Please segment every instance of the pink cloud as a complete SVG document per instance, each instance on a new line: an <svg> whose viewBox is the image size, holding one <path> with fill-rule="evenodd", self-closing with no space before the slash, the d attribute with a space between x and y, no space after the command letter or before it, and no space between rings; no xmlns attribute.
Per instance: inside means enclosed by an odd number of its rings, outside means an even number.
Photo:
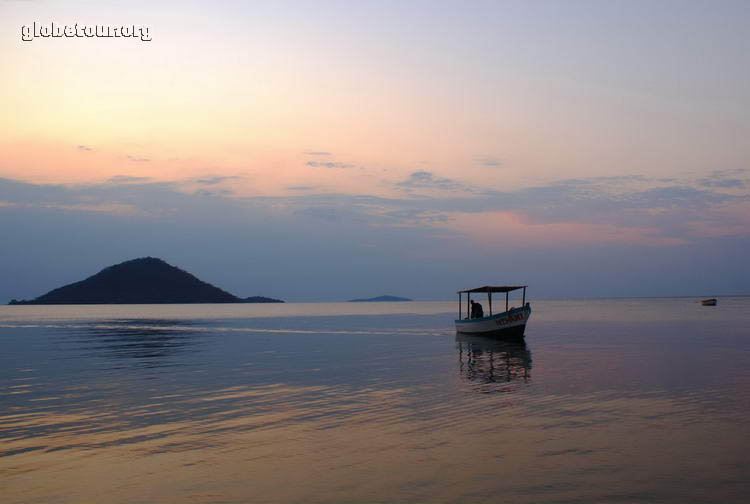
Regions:
<svg viewBox="0 0 750 504"><path fill-rule="evenodd" d="M658 228L634 227L621 227L609 224L600 224L576 222L542 223L533 223L525 219L521 215L511 212L487 212L485 213L462 213L450 214L451 219L448 224L450 228L468 235L475 243L491 248L569 246L592 244L611 244L616 243L658 246L678 245L688 243L686 239L664 236Z"/></svg>

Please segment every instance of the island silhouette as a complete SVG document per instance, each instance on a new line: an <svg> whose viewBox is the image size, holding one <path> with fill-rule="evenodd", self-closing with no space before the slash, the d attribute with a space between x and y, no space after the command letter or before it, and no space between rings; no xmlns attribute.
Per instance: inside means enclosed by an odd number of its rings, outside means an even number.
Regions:
<svg viewBox="0 0 750 504"><path fill-rule="evenodd" d="M383 295L377 297L369 298L365 298L349 300L349 302L403 302L412 301L412 299L401 297L394 296L390 295Z"/></svg>
<svg viewBox="0 0 750 504"><path fill-rule="evenodd" d="M199 279L193 275L158 258L144 257L107 267L98 273L81 281L62 286L32 300L12 301L8 304L15 305L84 304L171 304L194 303L281 303L285 301L259 296L241 298Z"/></svg>

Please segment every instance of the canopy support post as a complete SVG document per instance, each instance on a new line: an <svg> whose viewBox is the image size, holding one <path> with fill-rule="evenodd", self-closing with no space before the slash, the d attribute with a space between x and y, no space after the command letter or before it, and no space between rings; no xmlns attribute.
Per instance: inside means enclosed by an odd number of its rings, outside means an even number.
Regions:
<svg viewBox="0 0 750 504"><path fill-rule="evenodd" d="M505 310L507 313L508 309L508 298L509 294L506 290L506 310Z"/></svg>
<svg viewBox="0 0 750 504"><path fill-rule="evenodd" d="M524 308L526 304L525 300L526 292L526 287L524 287L523 290L523 296L522 305Z"/></svg>
<svg viewBox="0 0 750 504"><path fill-rule="evenodd" d="M488 297L489 311L489 315L492 316L492 299L491 292L492 291L488 290Z"/></svg>
<svg viewBox="0 0 750 504"><path fill-rule="evenodd" d="M459 301L458 306L459 310L458 315L458 319L461 320L462 316L462 310L461 312L462 307L461 305L462 299L462 295L460 291L459 294Z"/></svg>

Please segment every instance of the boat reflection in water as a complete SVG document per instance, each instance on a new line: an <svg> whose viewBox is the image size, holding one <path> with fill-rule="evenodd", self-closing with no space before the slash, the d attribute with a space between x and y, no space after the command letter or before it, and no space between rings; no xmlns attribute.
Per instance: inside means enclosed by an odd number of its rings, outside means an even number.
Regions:
<svg viewBox="0 0 750 504"><path fill-rule="evenodd" d="M456 333L456 345L459 355L459 370L462 377L471 382L488 384L495 383L501 384L516 381L528 382L531 377L530 372L532 364L531 353L523 339L495 339L478 336L474 336Z"/></svg>

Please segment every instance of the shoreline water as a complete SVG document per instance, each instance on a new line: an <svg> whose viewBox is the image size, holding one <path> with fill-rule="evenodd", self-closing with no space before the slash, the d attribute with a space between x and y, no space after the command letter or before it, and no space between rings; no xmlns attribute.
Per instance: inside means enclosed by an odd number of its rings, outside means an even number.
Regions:
<svg viewBox="0 0 750 504"><path fill-rule="evenodd" d="M4 502L92 502L102 498L119 502L482 502L681 503L686 501L744 503L750 489L750 466L743 440L750 403L750 299L725 297L716 308L671 298L661 300L535 301L525 341L513 342L455 335L455 302L372 304L346 303L286 304L284 314L249 309L220 311L222 305L21 306L0 308L0 437L3 441L0 465ZM408 308L412 313L379 313ZM339 313L348 307L365 313Z"/></svg>

